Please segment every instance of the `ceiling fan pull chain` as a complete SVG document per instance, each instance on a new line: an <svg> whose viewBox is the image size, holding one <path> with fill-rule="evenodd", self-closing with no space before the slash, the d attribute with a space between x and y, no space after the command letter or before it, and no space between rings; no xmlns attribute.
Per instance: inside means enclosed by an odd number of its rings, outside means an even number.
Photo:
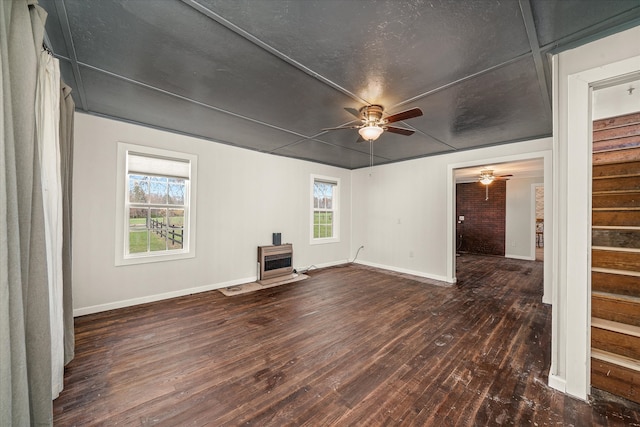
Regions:
<svg viewBox="0 0 640 427"><path fill-rule="evenodd" d="M373 159L373 155L372 148L373 140L370 139L369 141L370 155L370 171L369 175L371 178L372 173Z"/></svg>

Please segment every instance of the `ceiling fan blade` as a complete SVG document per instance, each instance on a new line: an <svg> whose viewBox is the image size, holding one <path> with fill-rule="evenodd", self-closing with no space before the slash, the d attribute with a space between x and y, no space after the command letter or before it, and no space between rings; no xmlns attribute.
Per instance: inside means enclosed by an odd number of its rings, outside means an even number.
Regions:
<svg viewBox="0 0 640 427"><path fill-rule="evenodd" d="M390 126L385 126L384 129L389 132L407 136L411 135L416 132L415 131L408 129Z"/></svg>
<svg viewBox="0 0 640 427"><path fill-rule="evenodd" d="M324 131L334 130L351 129L357 129L361 127L359 126L345 126L343 127L338 127L326 128L320 129Z"/></svg>
<svg viewBox="0 0 640 427"><path fill-rule="evenodd" d="M362 119L362 117L359 110L353 108L347 107L346 107L343 109L359 119Z"/></svg>
<svg viewBox="0 0 640 427"><path fill-rule="evenodd" d="M359 136L357 140L356 139L356 143L360 143L365 142L365 139L361 137L363 136Z"/></svg>
<svg viewBox="0 0 640 427"><path fill-rule="evenodd" d="M384 119L386 123L391 123L405 120L410 119L416 117L422 116L424 114L420 108L414 108L405 111L394 114L389 116Z"/></svg>
<svg viewBox="0 0 640 427"><path fill-rule="evenodd" d="M510 177L514 177L513 176L512 174L506 174L504 175L500 175L494 176L494 180L499 181L504 181L509 180Z"/></svg>

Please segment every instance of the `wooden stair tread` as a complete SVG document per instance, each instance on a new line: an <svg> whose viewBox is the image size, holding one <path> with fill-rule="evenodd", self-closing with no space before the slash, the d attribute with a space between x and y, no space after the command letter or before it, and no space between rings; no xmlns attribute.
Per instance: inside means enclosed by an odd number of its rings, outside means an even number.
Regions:
<svg viewBox="0 0 640 427"><path fill-rule="evenodd" d="M640 207L602 207L598 208L592 208L592 210L597 211L640 211Z"/></svg>
<svg viewBox="0 0 640 427"><path fill-rule="evenodd" d="M625 178L636 177L640 176L640 173L629 173L627 174L603 175L593 176L592 177L593 180L599 180L610 179ZM619 164L623 164L626 162L623 162Z"/></svg>
<svg viewBox="0 0 640 427"><path fill-rule="evenodd" d="M638 137L640 134L640 124L631 124L626 126L619 126L615 128L606 129L594 131L592 141L595 143L599 142L618 141L622 139L630 139L634 137Z"/></svg>
<svg viewBox="0 0 640 427"><path fill-rule="evenodd" d="M591 259L592 267L607 268L621 270L640 271L640 252L633 249L621 250L618 248L605 248L607 249L592 248L591 255Z"/></svg>
<svg viewBox="0 0 640 427"><path fill-rule="evenodd" d="M591 326L597 328L632 336L640 338L640 327L636 326L604 319L593 317L591 321Z"/></svg>
<svg viewBox="0 0 640 427"><path fill-rule="evenodd" d="M591 348L591 358L596 359L606 362L619 366L621 366L634 371L640 372L640 361L624 356L619 355L605 351Z"/></svg>
<svg viewBox="0 0 640 427"><path fill-rule="evenodd" d="M607 268L599 267L592 267L591 270L593 272L605 273L622 275L629 276L640 277L640 272L627 270L623 270Z"/></svg>
<svg viewBox="0 0 640 427"><path fill-rule="evenodd" d="M596 245L592 246L592 250L597 250L615 252L640 253L640 248L626 247L604 246L594 246Z"/></svg>
<svg viewBox="0 0 640 427"><path fill-rule="evenodd" d="M606 211L592 211L592 225L599 226L635 226L640 225L640 215L635 211L624 211L608 210Z"/></svg>
<svg viewBox="0 0 640 427"><path fill-rule="evenodd" d="M629 226L607 225L594 225L593 224L592 229L601 230L632 230L632 231L636 230L640 230L640 226Z"/></svg>
<svg viewBox="0 0 640 427"><path fill-rule="evenodd" d="M635 112L637 113L626 114L618 116L605 118L593 121L593 130L598 131L606 129L610 129L627 126L635 124L640 124L640 112Z"/></svg>
<svg viewBox="0 0 640 427"><path fill-rule="evenodd" d="M636 297L627 295L623 295L610 293L597 291L592 291L592 295L602 298L609 299L614 299L628 302L636 304L640 304L640 297ZM640 312L637 314L640 315Z"/></svg>
<svg viewBox="0 0 640 427"><path fill-rule="evenodd" d="M594 153L592 163L594 166L599 165L610 165L618 163L625 163L630 161L634 161L640 159L640 148L636 147L628 147L626 148L622 148L619 150L615 150L599 152Z"/></svg>
<svg viewBox="0 0 640 427"><path fill-rule="evenodd" d="M598 195L623 194L627 194L640 193L640 189L622 189L620 190L602 190L594 191L593 190L592 195Z"/></svg>

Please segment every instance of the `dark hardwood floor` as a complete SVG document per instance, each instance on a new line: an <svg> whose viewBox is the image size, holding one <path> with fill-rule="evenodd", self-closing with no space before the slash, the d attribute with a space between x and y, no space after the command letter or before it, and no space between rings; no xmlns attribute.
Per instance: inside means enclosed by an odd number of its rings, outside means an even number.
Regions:
<svg viewBox="0 0 640 427"><path fill-rule="evenodd" d="M450 287L436 286L356 265L309 271L309 280L229 298L215 291L76 318L76 357L65 369L65 388L54 404L55 425L164 425L349 426L408 425L421 426L546 425L587 426L640 425L640 407L601 395L591 405L562 394L546 386L550 359L550 307L541 304L543 263L482 256L464 255L457 259L459 283Z"/></svg>

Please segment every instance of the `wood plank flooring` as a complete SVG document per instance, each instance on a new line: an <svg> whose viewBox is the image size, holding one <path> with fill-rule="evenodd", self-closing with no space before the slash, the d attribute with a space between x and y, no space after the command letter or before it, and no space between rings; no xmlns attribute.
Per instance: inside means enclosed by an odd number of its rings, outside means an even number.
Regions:
<svg viewBox="0 0 640 427"><path fill-rule="evenodd" d="M310 271L308 280L240 296L226 297L215 291L76 318L76 357L65 369L65 388L54 404L55 425L211 426L236 425L275 426L367 426L390 425L425 426L542 425L607 426L640 424L640 406L605 395L589 404L564 395L546 386L550 359L550 307L541 304L543 263L464 254L458 258L458 283L451 287L439 287L356 265Z"/></svg>

